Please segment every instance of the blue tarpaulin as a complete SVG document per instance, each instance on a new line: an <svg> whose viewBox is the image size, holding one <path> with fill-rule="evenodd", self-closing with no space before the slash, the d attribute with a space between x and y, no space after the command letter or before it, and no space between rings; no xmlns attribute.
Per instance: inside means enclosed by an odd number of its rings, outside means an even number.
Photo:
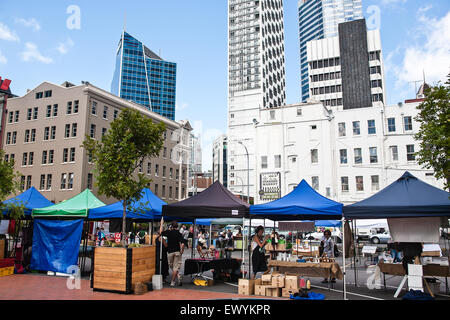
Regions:
<svg viewBox="0 0 450 320"><path fill-rule="evenodd" d="M317 220L319 221L315 221L315 226L318 227L341 227L342 223L341 221L337 220Z"/></svg>
<svg viewBox="0 0 450 320"><path fill-rule="evenodd" d="M33 186L31 188L15 197L8 200L4 201L4 205L12 204L23 205L25 208L24 212L26 217L30 217L33 209L42 208L47 207L53 205L53 203L47 199L37 190ZM8 218L9 213L7 209L3 210L3 214L4 218Z"/></svg>
<svg viewBox="0 0 450 320"><path fill-rule="evenodd" d="M337 219L342 219L342 204L326 198L318 193L304 180L302 181L291 193L280 199L264 204L250 206L250 215L261 218L265 218L276 221L285 220L317 220L322 218Z"/></svg>
<svg viewBox="0 0 450 320"><path fill-rule="evenodd" d="M68 273L68 267L78 264L77 262L83 227L83 220L48 220L34 219L34 225L31 268L33 270L58 272L63 273Z"/></svg>
<svg viewBox="0 0 450 320"><path fill-rule="evenodd" d="M139 201L135 201L132 205L132 210L127 210L126 214L127 218L146 221L149 221L157 219L161 219L162 210L162 206L167 204L152 193L151 189L145 188L141 199ZM122 201L109 205L89 210L88 216L90 220L105 220L121 218L123 217L123 206Z"/></svg>
<svg viewBox="0 0 450 320"><path fill-rule="evenodd" d="M405 172L401 178L369 198L354 204L344 207L344 216L348 219L374 219L397 218L430 217L450 216L450 204L449 193L428 184L420 180L408 172Z"/></svg>

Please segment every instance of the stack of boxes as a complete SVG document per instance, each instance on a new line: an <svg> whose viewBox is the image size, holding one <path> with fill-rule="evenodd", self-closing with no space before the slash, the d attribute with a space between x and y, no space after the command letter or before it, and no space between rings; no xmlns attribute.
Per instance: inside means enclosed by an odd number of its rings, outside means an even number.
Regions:
<svg viewBox="0 0 450 320"><path fill-rule="evenodd" d="M240 295L251 295L271 297L284 297L289 298L291 294L299 292L300 288L300 284L299 277L295 275L282 274L275 272L271 274L267 273L263 274L261 278L255 280L241 279L239 281L239 291L238 291Z"/></svg>

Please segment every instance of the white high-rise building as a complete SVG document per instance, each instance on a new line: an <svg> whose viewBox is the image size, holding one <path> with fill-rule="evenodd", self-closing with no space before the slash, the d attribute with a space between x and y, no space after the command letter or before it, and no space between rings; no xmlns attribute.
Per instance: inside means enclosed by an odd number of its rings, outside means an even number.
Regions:
<svg viewBox="0 0 450 320"><path fill-rule="evenodd" d="M228 158L229 188L232 192L246 196L249 188L251 198L256 196L257 177L255 173L255 122L261 110L280 107L285 104L286 97L285 90L284 24L283 19L283 0L229 0L229 66L228 82L229 90L228 109L229 113L228 137L229 149ZM248 153L249 165L247 161L247 151Z"/></svg>

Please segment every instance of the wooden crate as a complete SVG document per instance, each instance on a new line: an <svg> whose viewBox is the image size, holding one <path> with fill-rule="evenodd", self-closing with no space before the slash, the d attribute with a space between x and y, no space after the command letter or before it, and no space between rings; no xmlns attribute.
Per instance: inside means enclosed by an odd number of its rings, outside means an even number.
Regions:
<svg viewBox="0 0 450 320"><path fill-rule="evenodd" d="M132 293L135 285L140 282L146 283L151 281L152 277L155 273L156 259L156 246L146 246L138 248L118 248L96 247L94 251L93 272L91 276L91 287L95 290L101 290L125 293L129 294Z"/></svg>

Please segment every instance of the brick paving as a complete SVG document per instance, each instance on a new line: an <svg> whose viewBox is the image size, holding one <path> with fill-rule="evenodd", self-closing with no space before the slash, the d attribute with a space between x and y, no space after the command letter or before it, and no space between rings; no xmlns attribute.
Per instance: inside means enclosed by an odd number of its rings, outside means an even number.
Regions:
<svg viewBox="0 0 450 320"><path fill-rule="evenodd" d="M154 291L141 295L129 295L104 292L95 292L91 289L89 280L81 280L81 289L77 290L71 290L67 289L67 278L28 274L26 275L15 275L0 277L0 300L205 300L228 299L256 299L252 297L241 296L237 294L196 290L173 288L165 288L159 291Z"/></svg>

